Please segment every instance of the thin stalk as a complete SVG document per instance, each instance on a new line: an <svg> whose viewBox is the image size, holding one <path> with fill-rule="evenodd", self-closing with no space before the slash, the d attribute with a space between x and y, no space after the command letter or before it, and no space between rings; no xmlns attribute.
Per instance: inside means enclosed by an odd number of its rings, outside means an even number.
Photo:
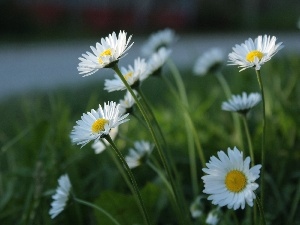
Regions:
<svg viewBox="0 0 300 225"><path fill-rule="evenodd" d="M127 89L131 94L135 101L141 113L145 120L152 137L157 148L160 157L163 164L164 168L166 171L170 180L171 184L175 194L176 194L177 206L180 207L179 201L178 198L178 194L174 179L171 173L171 171L168 165L167 160L163 152L162 148L154 131L153 127L150 122L149 118L143 106L139 101L139 100L126 80L119 69L118 64L113 64L112 68L123 82ZM181 219L184 220L188 220L183 212L181 212Z"/></svg>
<svg viewBox="0 0 300 225"><path fill-rule="evenodd" d="M263 129L262 134L261 153L261 163L262 167L261 172L261 202L263 206L264 200L264 182L265 164L264 166L265 158L265 142L266 124L266 118L265 105L264 90L260 72L260 70L256 70L257 77L261 93L262 98L263 114Z"/></svg>
<svg viewBox="0 0 300 225"><path fill-rule="evenodd" d="M205 167L205 164L206 162L204 154L200 140L198 137L197 131L186 107L182 104L180 104L181 108L187 115L186 117L187 121L188 122L194 136L194 137L196 148L198 152L199 158L201 162L202 167ZM169 89L173 95L177 100L177 102L181 103L179 96L178 96L176 91L172 85L170 82L168 82L170 81L163 76L162 77L164 81L167 85Z"/></svg>
<svg viewBox="0 0 300 225"><path fill-rule="evenodd" d="M187 122L190 118L189 110L189 106L188 99L186 91L183 80L182 81L181 75L178 69L172 60L168 60L168 65L172 73L174 79L176 83L178 89L181 102L186 109L186 110L183 111L183 116L185 121L185 125L188 143L188 148L190 165L191 177L194 199L198 194L199 189L198 185L197 164L195 153L194 142L197 138L199 143L199 138L195 136L194 138L191 125L193 126L193 122L192 124Z"/></svg>
<svg viewBox="0 0 300 225"><path fill-rule="evenodd" d="M117 225L121 225L114 217L105 210L102 208L96 205L86 201L79 199L75 197L73 197L74 200L79 203L90 207L95 209L99 211L109 218L113 223Z"/></svg>
<svg viewBox="0 0 300 225"><path fill-rule="evenodd" d="M250 135L249 128L247 121L246 116L245 114L241 114L244 126L247 139L248 144L249 152L251 159L251 166L253 167L255 164L253 148L252 140ZM257 210L256 205L254 205L253 210L253 219L254 223L255 223L257 219L256 220L257 216Z"/></svg>
<svg viewBox="0 0 300 225"><path fill-rule="evenodd" d="M247 139L248 144L249 152L251 159L251 166L253 167L255 164L254 156L253 147L252 140L250 135L249 128L246 117L245 113L244 115L243 113L242 118L244 126Z"/></svg>
<svg viewBox="0 0 300 225"><path fill-rule="evenodd" d="M292 222L297 210L297 207L299 207L300 193L300 179L299 179L297 187L296 192L292 205L288 221L287 225L288 224L292 224Z"/></svg>
<svg viewBox="0 0 300 225"><path fill-rule="evenodd" d="M262 225L266 225L266 221L265 219L263 207L262 203L257 195L255 194L256 195L256 199L255 202L256 202L259 209L260 215L260 224Z"/></svg>
<svg viewBox="0 0 300 225"><path fill-rule="evenodd" d="M118 156L124 167L129 179L130 179L132 185L136 195L138 199L139 205L141 208L145 222L149 225L151 224L143 201L141 195L136 181L134 176L131 171L122 154L116 146L113 141L109 135L108 135L104 137L110 144L115 151L116 155Z"/></svg>
<svg viewBox="0 0 300 225"><path fill-rule="evenodd" d="M216 75L216 77L218 80L225 94L227 99L230 99L232 94L229 86L226 80L221 72L218 72ZM241 134L242 134L241 130L241 126L240 121L237 114L232 114L233 121L237 135L238 135L238 141L242 148L244 148L242 139Z"/></svg>

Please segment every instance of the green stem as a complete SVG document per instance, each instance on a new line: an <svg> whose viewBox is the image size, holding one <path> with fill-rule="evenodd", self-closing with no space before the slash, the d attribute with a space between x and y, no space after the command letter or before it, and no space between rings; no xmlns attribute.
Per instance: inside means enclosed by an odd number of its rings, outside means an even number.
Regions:
<svg viewBox="0 0 300 225"><path fill-rule="evenodd" d="M262 203L257 195L255 193L256 197L255 203L256 202L259 209L260 215L260 221L261 225L266 225L266 221L265 219L263 207ZM255 220L254 223L256 222Z"/></svg>
<svg viewBox="0 0 300 225"><path fill-rule="evenodd" d="M261 77L260 70L256 70L257 77L261 93L262 98L263 112L263 125L261 149L261 163L262 167L261 174L261 201L263 206L264 200L264 182L265 164L264 166L265 158L265 142L266 124L266 118L265 105L264 90L262 81Z"/></svg>
<svg viewBox="0 0 300 225"><path fill-rule="evenodd" d="M105 210L102 208L96 205L86 201L79 199L75 197L73 199L77 202L90 207L95 209L99 211L108 217L114 224L119 225L121 224L110 214Z"/></svg>
<svg viewBox="0 0 300 225"><path fill-rule="evenodd" d="M116 73L124 84L129 92L130 92L136 103L142 115L145 120L152 137L157 148L160 157L163 164L164 168L166 171L170 180L171 184L175 194L176 194L177 206L180 207L178 199L177 189L170 169L168 165L167 160L164 154L161 146L156 135L144 108L142 104L139 101L139 100L126 80L119 69L118 64L113 64L112 68ZM185 215L182 211L181 214L181 219L183 220L187 220Z"/></svg>
<svg viewBox="0 0 300 225"><path fill-rule="evenodd" d="M151 224L143 201L137 184L134 176L131 171L122 154L116 146L113 141L109 135L108 135L104 137L110 144L115 151L116 155L118 156L124 167L129 179L130 179L132 185L135 192L136 197L137 196L139 204L141 208L146 224L150 225Z"/></svg>
<svg viewBox="0 0 300 225"><path fill-rule="evenodd" d="M300 193L300 180L299 178L298 184L292 205L289 218L288 221L287 225L288 224L292 224L293 219L297 210L298 205L299 207Z"/></svg>
<svg viewBox="0 0 300 225"><path fill-rule="evenodd" d="M216 77L218 80L225 94L227 99L230 99L232 94L229 86L226 80L221 72L218 72L216 75ZM233 113L232 115L233 121L235 127L236 135L238 136L237 139L240 146L241 144L242 149L244 149L243 143L241 135L242 134L241 130L241 126L240 121L238 117L238 115Z"/></svg>
<svg viewBox="0 0 300 225"><path fill-rule="evenodd" d="M187 109L183 111L183 114L185 122L185 127L187 136L188 144L189 159L190 163L191 178L194 197L195 199L198 194L199 189L198 184L197 165L194 143L194 142L196 138L199 143L199 139L197 136L193 136L193 132L192 129L193 123L189 123L186 121L190 120L189 107L188 99L185 87L180 73L178 69L172 60L168 60L168 65L172 73L174 79L176 83L179 93L180 98L182 105Z"/></svg>
<svg viewBox="0 0 300 225"><path fill-rule="evenodd" d="M249 152L251 159L251 166L253 167L255 164L254 155L252 141L249 130L249 127L247 121L245 113L244 115L243 113L242 118L244 126L247 139L248 143Z"/></svg>

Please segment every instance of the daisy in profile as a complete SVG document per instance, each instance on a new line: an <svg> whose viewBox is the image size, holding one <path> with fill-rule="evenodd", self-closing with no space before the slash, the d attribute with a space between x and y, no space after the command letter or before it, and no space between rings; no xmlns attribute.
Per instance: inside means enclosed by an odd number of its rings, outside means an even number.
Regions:
<svg viewBox="0 0 300 225"><path fill-rule="evenodd" d="M156 52L162 47L169 48L177 39L177 38L174 31L172 29L166 28L166 29L158 31L158 32L152 34L145 44L143 46L141 51L144 56L149 56Z"/></svg>
<svg viewBox="0 0 300 225"><path fill-rule="evenodd" d="M261 69L261 65L270 60L278 51L284 47L281 42L276 45L276 36L269 36L265 35L263 36L258 36L254 41L250 38L240 45L236 45L233 48L233 52L228 54L229 60L229 65L236 65L241 68L240 72L248 68L254 67L256 71Z"/></svg>
<svg viewBox="0 0 300 225"><path fill-rule="evenodd" d="M118 37L115 32L114 32L107 37L101 39L101 43L97 42L95 47L90 45L92 52L86 52L86 54L82 54L82 57L79 57L80 62L77 68L79 72L79 74L83 74L83 76L87 76L91 75L96 72L101 68L108 68L113 66L113 64L118 62L121 58L125 56L125 53L132 47L133 43L129 44L132 36L130 36L127 40L126 35L128 34L124 31L120 31Z"/></svg>
<svg viewBox="0 0 300 225"><path fill-rule="evenodd" d="M92 109L91 112L85 113L81 116L81 120L78 120L72 131L70 136L73 143L75 143L78 145L82 145L81 148L92 140L99 140L99 138L103 138L110 133L111 129L116 127L123 123L129 121L125 118L130 114L120 115L119 112L119 106L114 102L109 102L108 104L104 103L104 110L100 104L97 110Z"/></svg>
<svg viewBox="0 0 300 225"><path fill-rule="evenodd" d="M203 170L207 175L203 176L202 179L204 182L204 188L203 192L209 195L207 200L212 200L212 204L217 205L221 207L226 206L230 209L234 209L235 210L239 208L244 209L246 203L252 207L253 205L253 201L256 197L254 191L260 186L254 181L259 178L259 176L261 165L257 165L250 168L250 157L246 157L245 161L243 158L243 153L239 151L235 146L232 151L229 147L227 151L228 156L224 151L220 151L217 153L219 158L212 156L210 159L209 163L206 164L207 168L203 168Z"/></svg>
<svg viewBox="0 0 300 225"><path fill-rule="evenodd" d="M94 149L95 154L99 154L103 152L107 147L108 145L109 147L109 143L104 139L98 139L100 140L96 140L92 145L93 150ZM118 133L118 127L114 127L116 128L112 128L110 132L109 133L109 134L113 141L115 139Z"/></svg>
<svg viewBox="0 0 300 225"><path fill-rule="evenodd" d="M201 201L204 197L205 196L198 196L192 203L190 206L190 211L192 218L196 219L197 218L201 217L203 215L204 207L204 206Z"/></svg>
<svg viewBox="0 0 300 225"><path fill-rule="evenodd" d="M119 102L119 112L120 114L131 113L134 105L135 104L135 100L134 99L129 91L127 91L124 97L124 99L121 99ZM133 91L137 97L138 94L136 90L133 90Z"/></svg>
<svg viewBox="0 0 300 225"><path fill-rule="evenodd" d="M133 88L139 85L140 81L146 76L145 73L147 73L148 69L145 59L138 57L138 58L134 60L134 66L129 65L128 67L129 68L121 67L121 72L128 84ZM112 80L106 79L104 85L105 85L104 89L110 92L122 90L126 90L126 86L125 85L116 73L114 76L116 78Z"/></svg>
<svg viewBox="0 0 300 225"><path fill-rule="evenodd" d="M131 169L136 167L147 161L154 147L150 142L142 141L136 141L134 144L134 148L130 148L129 150L129 154L125 157L125 161L126 161L128 165Z"/></svg>
<svg viewBox="0 0 300 225"><path fill-rule="evenodd" d="M217 48L213 48L203 54L197 59L193 69L194 74L196 75L203 76L209 73L214 73L221 69L222 66L225 58L224 52L221 49Z"/></svg>
<svg viewBox="0 0 300 225"><path fill-rule="evenodd" d="M221 209L218 208L214 209L209 212L207 217L205 223L211 225L217 225L220 219L220 210Z"/></svg>
<svg viewBox="0 0 300 225"><path fill-rule="evenodd" d="M58 181L59 185L56 190L56 192L52 197L53 201L54 200L51 204L51 208L49 212L49 214L51 217L51 219L55 218L57 215L63 211L65 207L68 200L71 187L71 184L69 178L67 174L63 175L58 179Z"/></svg>
<svg viewBox="0 0 300 225"><path fill-rule="evenodd" d="M148 61L148 73L146 74L147 76L154 75L159 75L162 67L166 62L170 55L172 51L171 50L164 47L161 47L158 51L152 54Z"/></svg>
<svg viewBox="0 0 300 225"><path fill-rule="evenodd" d="M243 91L242 95L232 95L232 96L227 102L223 102L221 108L226 111L237 112L245 115L255 106L261 101L261 94L257 93L251 93L248 95L244 92Z"/></svg>

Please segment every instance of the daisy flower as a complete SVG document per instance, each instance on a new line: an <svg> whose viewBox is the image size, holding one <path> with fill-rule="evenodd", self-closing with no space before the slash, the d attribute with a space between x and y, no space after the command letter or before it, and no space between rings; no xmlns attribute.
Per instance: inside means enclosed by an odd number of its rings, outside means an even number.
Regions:
<svg viewBox="0 0 300 225"><path fill-rule="evenodd" d="M190 206L190 211L192 218L196 219L197 218L201 217L203 214L203 204L201 203L201 199L205 198L202 196L198 196Z"/></svg>
<svg viewBox="0 0 300 225"><path fill-rule="evenodd" d="M258 36L254 41L250 38L240 45L236 45L233 48L233 52L228 54L229 60L229 65L236 65L242 69L240 71L244 70L251 67L255 67L255 70L260 70L261 65L270 60L279 50L283 48L282 42L275 44L276 40L276 36L270 37L272 36L263 35L265 36Z"/></svg>
<svg viewBox="0 0 300 225"><path fill-rule="evenodd" d="M109 144L104 138L104 140L102 139L98 139L100 140L96 140L92 145L93 150L94 149L95 154L99 154L103 152ZM109 133L109 134L113 141L115 139L118 133L118 127L114 127L116 128L112 128L110 132Z"/></svg>
<svg viewBox="0 0 300 225"><path fill-rule="evenodd" d="M239 151L235 146L232 151L229 147L227 151L228 155L226 155L224 151L217 152L219 159L213 155L210 159L209 163L206 164L207 168L203 168L203 170L207 175L203 176L202 179L204 182L204 188L203 192L209 195L207 200L212 200L212 204L217 205L221 207L226 205L229 209L233 208L235 210L239 208L244 209L245 207L245 203L252 207L253 205L253 201L256 197L254 191L258 188L258 184L254 182L259 176L261 165L256 165L249 169L250 161L250 157L246 157L243 161L243 153Z"/></svg>
<svg viewBox="0 0 300 225"><path fill-rule="evenodd" d="M219 222L220 218L219 219L220 214L220 210L221 209L217 208L215 209L214 209L209 212L207 217L205 223L211 225L215 225Z"/></svg>
<svg viewBox="0 0 300 225"><path fill-rule="evenodd" d="M172 51L171 50L164 47L161 47L158 51L152 54L148 61L148 73L146 73L147 77L150 75L155 75L160 74L160 71L162 67L165 63L169 57Z"/></svg>
<svg viewBox="0 0 300 225"><path fill-rule="evenodd" d="M129 154L125 157L125 161L126 161L128 165L131 169L136 167L147 161L152 151L154 146L150 143L145 141L136 141L134 144L134 148L130 148L129 150Z"/></svg>
<svg viewBox="0 0 300 225"><path fill-rule="evenodd" d="M125 118L130 114L120 115L119 112L119 106L114 102L109 102L108 104L104 103L104 108L103 110L100 104L97 110L92 109L91 112L84 113L81 117L81 120L76 121L77 125L75 125L70 135L73 143L84 146L92 140L98 140L109 134L110 130L129 120Z"/></svg>
<svg viewBox="0 0 300 225"><path fill-rule="evenodd" d="M140 58L135 59L134 62L134 66L129 65L128 68L122 67L121 68L121 72L123 75L128 84L132 87L138 86L143 77L145 77L144 73L147 73L147 64L144 59ZM125 85L116 73L114 76L116 78L112 80L106 79L104 84L106 88L103 88L109 92L111 92L121 90L126 90L126 86Z"/></svg>
<svg viewBox="0 0 300 225"><path fill-rule="evenodd" d="M251 108L252 108L258 104L261 100L261 94L257 93L251 93L248 95L244 92L243 91L242 95L233 95L227 102L223 102L221 108L226 111L237 112L243 114L247 114Z"/></svg>
<svg viewBox="0 0 300 225"><path fill-rule="evenodd" d="M214 72L218 71L221 67L225 58L224 55L224 53L221 49L217 48L213 48L206 52L197 59L193 69L194 73L197 75L203 76L207 74L207 73Z"/></svg>
<svg viewBox="0 0 300 225"><path fill-rule="evenodd" d="M101 68L110 68L113 64L118 62L118 60L125 56L125 53L132 47L133 43L129 45L132 35L127 40L126 35L128 34L124 31L120 31L117 38L115 31L107 37L101 39L101 43L97 42L95 47L90 45L92 52L86 52L86 54L82 54L82 57L79 57L80 62L77 68L79 72L79 74L83 74L83 76L88 76L96 72Z"/></svg>
<svg viewBox="0 0 300 225"><path fill-rule="evenodd" d="M51 217L51 219L55 218L57 215L63 211L66 205L67 201L68 200L71 187L71 184L69 178L67 174L63 175L58 179L58 181L59 185L56 190L56 192L52 197L53 201L54 200L51 204L51 209L49 210L49 214Z"/></svg>
<svg viewBox="0 0 300 225"><path fill-rule="evenodd" d="M132 110L134 103L135 105L135 101L134 99L129 91L127 91L124 97L124 99L121 99L119 102L119 113L121 114L130 113ZM138 94L136 90L133 90L133 91L136 95Z"/></svg>
<svg viewBox="0 0 300 225"><path fill-rule="evenodd" d="M149 56L157 51L162 47L164 47L169 48L177 39L177 38L174 31L171 29L167 28L163 30L161 30L151 35L149 39L147 41L143 46L141 50L143 55L148 56Z"/></svg>

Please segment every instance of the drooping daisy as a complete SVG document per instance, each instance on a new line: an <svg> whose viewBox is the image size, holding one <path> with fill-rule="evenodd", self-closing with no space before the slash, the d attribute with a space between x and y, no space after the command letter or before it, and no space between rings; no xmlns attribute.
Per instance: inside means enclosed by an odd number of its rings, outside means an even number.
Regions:
<svg viewBox="0 0 300 225"><path fill-rule="evenodd" d="M145 44L143 46L141 50L143 55L145 56L149 56L156 52L162 47L164 47L169 48L177 39L177 38L174 31L172 29L166 28L166 29L158 31L158 32L152 34Z"/></svg>
<svg viewBox="0 0 300 225"><path fill-rule="evenodd" d="M147 64L144 59L143 59L139 57L138 58L134 60L134 66L128 65L128 69L124 67L121 67L121 72L128 84L133 88L139 85L140 80L141 82L141 77L145 77L144 73L147 73ZM122 90L126 90L126 86L125 85L122 81L117 74L114 75L115 79L112 80L106 79L104 84L106 88L103 88L109 92Z"/></svg>
<svg viewBox="0 0 300 225"><path fill-rule="evenodd" d="M165 63L169 57L172 51L171 50L164 47L161 47L158 51L152 54L148 61L148 73L146 73L147 76L152 75L159 75L162 67ZM147 77L143 78L146 79L146 78Z"/></svg>
<svg viewBox="0 0 300 225"><path fill-rule="evenodd" d="M93 150L94 149L95 154L99 154L103 152L109 144L105 139L103 140L104 139L100 139L96 140L92 145ZM118 133L118 127L115 127L114 129L113 127L109 133L110 136L113 141L116 137Z"/></svg>
<svg viewBox="0 0 300 225"><path fill-rule="evenodd" d="M227 151L228 155L226 155L224 151L220 151L217 153L219 158L212 156L210 159L209 163L206 164L207 168L203 168L203 170L207 175L203 176L202 179L204 182L204 188L203 192L209 195L207 200L212 200L212 203L221 207L226 206L226 204L229 209L233 208L235 210L239 208L244 209L245 207L245 203L252 207L253 205L253 201L256 197L254 191L258 188L258 184L254 182L259 176L261 165L256 165L249 169L250 161L250 157L246 157L243 161L243 153L239 151L235 146L232 151L229 147Z"/></svg>
<svg viewBox="0 0 300 225"><path fill-rule="evenodd" d="M190 206L190 211L192 218L196 219L197 218L201 217L203 215L204 207L202 203L201 204L201 199L205 198L203 197L205 196L197 196L195 200L194 200Z"/></svg>
<svg viewBox="0 0 300 225"><path fill-rule="evenodd" d="M134 144L134 148L130 148L129 150L129 154L125 157L125 159L128 165L131 169L136 167L147 161L153 149L154 145L149 142L145 141L136 141Z"/></svg>
<svg viewBox="0 0 300 225"><path fill-rule="evenodd" d="M205 223L211 225L216 225L219 221L220 220L219 216L220 212L219 208L215 209L214 209L209 212L207 217Z"/></svg>
<svg viewBox="0 0 300 225"><path fill-rule="evenodd" d="M104 103L104 108L103 110L100 104L97 110L92 109L91 112L85 113L81 116L81 120L76 121L77 125L75 125L70 135L73 143L84 146L92 140L97 140L104 137L106 135L108 135L111 129L116 127L123 123L129 121L125 118L129 115L128 114L122 115L119 114L119 106L114 102L109 102L108 104Z"/></svg>
<svg viewBox="0 0 300 225"><path fill-rule="evenodd" d="M270 60L278 51L284 47L281 42L276 45L276 36L269 36L265 35L263 36L258 36L254 41L250 38L240 45L236 45L233 48L233 52L228 54L229 60L229 65L236 65L242 69L240 71L244 70L248 68L255 67L255 70L260 70L261 65Z"/></svg>
<svg viewBox="0 0 300 225"><path fill-rule="evenodd" d="M83 74L83 76L88 76L96 72L101 68L109 68L120 59L126 55L125 53L130 49L133 43L129 45L132 35L127 40L126 35L128 34L124 31L120 31L117 38L115 31L107 37L101 39L101 43L97 42L95 47L90 45L92 52L86 52L86 54L82 54L82 57L79 57L80 62L77 68L79 72L79 74Z"/></svg>
<svg viewBox="0 0 300 225"><path fill-rule="evenodd" d="M67 174L63 175L58 179L58 181L59 185L56 190L56 192L52 197L53 201L54 200L51 204L51 209L49 210L49 214L51 217L51 219L55 218L57 215L63 211L65 207L68 200L71 187L71 183Z"/></svg>
<svg viewBox="0 0 300 225"><path fill-rule="evenodd" d="M193 69L195 75L203 76L207 74L208 73L213 73L217 71L221 68L225 58L224 53L221 49L217 48L213 48L203 54L197 59Z"/></svg>
<svg viewBox="0 0 300 225"><path fill-rule="evenodd" d="M248 95L244 92L243 91L242 95L232 95L231 100L230 98L227 102L223 102L221 108L226 111L237 112L243 114L247 114L249 111L251 109L258 104L261 100L261 94L257 93L251 93Z"/></svg>
<svg viewBox="0 0 300 225"><path fill-rule="evenodd" d="M124 99L121 99L119 102L119 113L122 114L129 113L131 112L133 107L135 103L135 101L130 92L128 91L127 91L124 97ZM132 91L137 95L138 95L137 91L135 90Z"/></svg>

